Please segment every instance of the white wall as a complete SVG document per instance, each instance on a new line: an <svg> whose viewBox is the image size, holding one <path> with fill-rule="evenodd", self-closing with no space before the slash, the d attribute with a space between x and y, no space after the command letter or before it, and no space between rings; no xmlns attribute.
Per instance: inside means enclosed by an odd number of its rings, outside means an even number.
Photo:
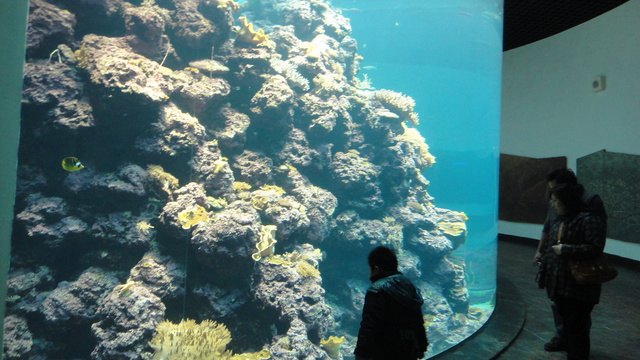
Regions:
<svg viewBox="0 0 640 360"><path fill-rule="evenodd" d="M631 0L623 5L588 22L541 41L505 52L503 59L501 153L538 158L557 156L567 156L569 168L576 169L576 159L602 149L609 151L640 155L640 0ZM541 226L500 221L499 226L500 233L537 239L540 235ZM613 254L640 260L640 245L608 239L606 251ZM592 78L602 75L606 76L606 91L592 92L591 87Z"/></svg>

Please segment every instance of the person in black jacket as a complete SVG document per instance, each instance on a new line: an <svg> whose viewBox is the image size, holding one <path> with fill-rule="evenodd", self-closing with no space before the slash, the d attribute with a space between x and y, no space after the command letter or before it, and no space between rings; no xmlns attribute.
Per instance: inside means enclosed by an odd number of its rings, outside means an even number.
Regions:
<svg viewBox="0 0 640 360"><path fill-rule="evenodd" d="M395 253L389 248L381 246L371 251L368 257L372 285L367 291L364 304L361 324L359 329L357 345L354 352L357 360L415 360L423 357L428 345L427 337L421 308L423 300L419 292L409 279L397 270L397 259Z"/></svg>

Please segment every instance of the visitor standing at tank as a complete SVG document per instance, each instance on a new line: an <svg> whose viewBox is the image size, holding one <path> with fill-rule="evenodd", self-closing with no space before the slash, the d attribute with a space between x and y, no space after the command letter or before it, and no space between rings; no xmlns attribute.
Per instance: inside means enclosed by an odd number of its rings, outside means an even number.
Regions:
<svg viewBox="0 0 640 360"><path fill-rule="evenodd" d="M565 347L563 323L562 319L557 310L553 301L551 305L556 331L554 337L543 346L546 351L565 351ZM540 262L543 250L546 249L548 244L551 225L559 215L550 204L536 253L533 260L533 264L536 265ZM585 191L582 196L582 201L589 210L594 214L599 217L603 224L606 237L607 216L602 199L596 194ZM565 168L560 168L550 172L547 176L547 184L550 189L562 184L578 185L577 177L572 170Z"/></svg>
<svg viewBox="0 0 640 360"><path fill-rule="evenodd" d="M606 242L605 227L601 218L590 211L582 201L584 189L581 185L565 184L554 187L551 191L551 204L558 215L551 226L549 239L554 241L543 251L542 260L547 274L543 283L549 298L554 304L559 315L562 320L564 329L562 341L567 353L567 360L589 360L590 343L591 313L594 307L599 301L601 290L601 284L577 284L569 267L569 260L583 260L592 259L603 253Z"/></svg>
<svg viewBox="0 0 640 360"><path fill-rule="evenodd" d="M421 308L423 300L418 290L409 279L397 270L398 264L397 258L392 249L381 246L372 250L368 256L371 286L366 292L360 328L358 334L357 345L354 352L357 360L415 360L423 357L428 345L427 337Z"/></svg>

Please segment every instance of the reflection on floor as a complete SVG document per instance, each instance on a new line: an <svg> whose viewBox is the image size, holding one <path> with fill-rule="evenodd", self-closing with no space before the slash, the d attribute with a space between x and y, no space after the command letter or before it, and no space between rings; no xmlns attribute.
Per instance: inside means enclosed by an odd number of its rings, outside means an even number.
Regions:
<svg viewBox="0 0 640 360"><path fill-rule="evenodd" d="M514 360L566 359L566 352L552 353L544 351L543 346L553 335L553 321L546 293L535 286L533 280L537 269L530 264L535 251L536 242L530 240L506 237L498 242L498 283L499 289L497 309L492 318L481 332L468 341L446 353L432 358L439 360L487 360L491 359ZM593 324L591 334L592 349L591 360L629 360L640 359L640 297L640 266L638 262L615 258L615 262L619 271L619 277L604 285L600 304L596 306L592 314Z"/></svg>

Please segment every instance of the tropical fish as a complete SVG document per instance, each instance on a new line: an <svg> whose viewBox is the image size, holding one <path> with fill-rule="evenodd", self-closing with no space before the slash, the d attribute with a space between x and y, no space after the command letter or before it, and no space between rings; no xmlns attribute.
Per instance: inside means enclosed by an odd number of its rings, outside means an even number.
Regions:
<svg viewBox="0 0 640 360"><path fill-rule="evenodd" d="M78 158L74 157L67 157L62 160L62 168L67 171L72 172L80 170L84 168L84 165L80 162Z"/></svg>

